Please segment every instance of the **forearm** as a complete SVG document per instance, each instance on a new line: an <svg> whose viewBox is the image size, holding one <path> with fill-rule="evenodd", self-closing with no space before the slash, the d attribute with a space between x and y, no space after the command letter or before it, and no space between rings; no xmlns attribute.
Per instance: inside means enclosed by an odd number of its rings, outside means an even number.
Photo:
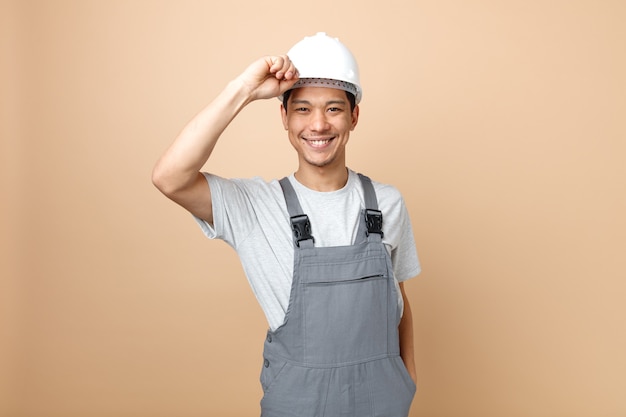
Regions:
<svg viewBox="0 0 626 417"><path fill-rule="evenodd" d="M404 311L399 326L400 355L413 381L416 382L416 372L414 350L414 341L413 326L412 313L409 301L405 293L403 283L400 283L401 290L404 303Z"/></svg>
<svg viewBox="0 0 626 417"><path fill-rule="evenodd" d="M200 170L208 160L220 136L235 117L250 100L249 94L243 83L236 79L229 83L217 97L188 123L157 163L154 169L153 178L156 185L165 192L183 188L195 180Z"/></svg>

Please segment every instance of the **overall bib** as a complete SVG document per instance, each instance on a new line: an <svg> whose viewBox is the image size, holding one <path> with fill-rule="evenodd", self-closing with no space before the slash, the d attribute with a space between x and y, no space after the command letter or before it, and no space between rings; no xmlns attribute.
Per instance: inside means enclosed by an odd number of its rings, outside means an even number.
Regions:
<svg viewBox="0 0 626 417"><path fill-rule="evenodd" d="M356 241L352 246L315 247L308 217L303 213L293 187L286 178L280 181L290 215L294 238L294 270L289 304L284 323L274 331L268 331L264 346L264 361L260 379L264 393L261 403L261 417L406 417L416 389L399 355L398 325L401 317L398 305L398 291L394 281L390 257L382 242L382 215L378 209L376 194L369 178L359 174L364 191L366 207L360 220Z"/></svg>

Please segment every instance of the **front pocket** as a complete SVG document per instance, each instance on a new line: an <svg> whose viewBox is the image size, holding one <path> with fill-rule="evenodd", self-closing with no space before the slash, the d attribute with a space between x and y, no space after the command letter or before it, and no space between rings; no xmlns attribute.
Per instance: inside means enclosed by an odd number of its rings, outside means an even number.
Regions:
<svg viewBox="0 0 626 417"><path fill-rule="evenodd" d="M310 364L332 364L352 363L387 354L388 345L388 331L389 291L388 278L380 274L337 280L335 276L318 279L314 282L304 283L302 289L304 297L303 308L305 353L305 361Z"/></svg>
<svg viewBox="0 0 626 417"><path fill-rule="evenodd" d="M324 414L325 403L328 392L328 369L319 369L302 367L287 363L276 377L264 394L261 402L262 416L283 417L316 417Z"/></svg>
<svg viewBox="0 0 626 417"><path fill-rule="evenodd" d="M417 387L404 363L404 362L400 356L395 358L394 363L395 363L399 373L402 377L410 393L415 394Z"/></svg>
<svg viewBox="0 0 626 417"><path fill-rule="evenodd" d="M323 263L305 264L302 265L302 283L307 284L337 282L351 281L373 277L383 277L387 276L387 269L386 258L382 256L369 257L360 259L347 255L342 259L333 259Z"/></svg>
<svg viewBox="0 0 626 417"><path fill-rule="evenodd" d="M260 378L261 385L264 392L266 394L277 380L285 368L286 362L284 361L280 361L272 357L265 356L263 366L262 368Z"/></svg>
<svg viewBox="0 0 626 417"><path fill-rule="evenodd" d="M310 287L329 285L335 285L339 283L344 284L356 284L361 283L365 281L372 280L387 280L383 274L376 274L372 275L363 277L344 279L339 279L335 278L333 279L321 278L317 280L308 282L303 285Z"/></svg>
<svg viewBox="0 0 626 417"><path fill-rule="evenodd" d="M381 360L371 362L366 364L368 376L368 389L372 399L372 404L374 411L374 416L378 417L401 416L407 416L412 402L415 395L415 390L412 386L408 385L407 377L410 379L401 359L399 355Z"/></svg>

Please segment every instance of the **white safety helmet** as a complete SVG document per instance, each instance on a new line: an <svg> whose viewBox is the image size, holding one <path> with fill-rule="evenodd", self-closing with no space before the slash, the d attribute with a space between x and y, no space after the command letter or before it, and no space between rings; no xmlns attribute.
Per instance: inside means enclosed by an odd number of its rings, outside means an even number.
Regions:
<svg viewBox="0 0 626 417"><path fill-rule="evenodd" d="M299 72L300 80L291 88L293 89L307 86L336 88L352 93L355 97L356 104L360 103L362 96L362 91L359 78L359 70L356 60L348 48L336 38L329 37L322 31L313 36L306 37L291 48L287 54Z"/></svg>

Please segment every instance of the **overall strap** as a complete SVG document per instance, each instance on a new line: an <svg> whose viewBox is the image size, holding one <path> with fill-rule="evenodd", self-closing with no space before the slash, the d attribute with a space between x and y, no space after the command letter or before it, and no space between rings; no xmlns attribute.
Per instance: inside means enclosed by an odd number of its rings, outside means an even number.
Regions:
<svg viewBox="0 0 626 417"><path fill-rule="evenodd" d="M313 247L314 239L311 233L311 225L308 216L304 214L295 191L288 178L285 177L278 181L283 191L290 219L291 226L293 233L295 247Z"/></svg>
<svg viewBox="0 0 626 417"><path fill-rule="evenodd" d="M365 207L369 209L378 210L378 206L377 197L372 183L370 178L364 175L359 173L358 176L360 178L364 193Z"/></svg>
<svg viewBox="0 0 626 417"><path fill-rule="evenodd" d="M382 240L383 234L382 229L383 221L382 212L378 210L378 204L376 194L370 178L360 173L358 175L362 184L364 194L365 208L364 213L365 221L365 225L367 228L366 235L370 238L372 234L377 234Z"/></svg>

